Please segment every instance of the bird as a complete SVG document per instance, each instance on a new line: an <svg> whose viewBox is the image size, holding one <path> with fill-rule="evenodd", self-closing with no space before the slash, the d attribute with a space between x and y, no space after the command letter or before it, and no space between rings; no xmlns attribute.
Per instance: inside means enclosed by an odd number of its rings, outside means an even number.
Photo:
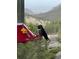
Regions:
<svg viewBox="0 0 79 59"><path fill-rule="evenodd" d="M44 37L47 41L49 40L48 36L45 30L42 25L39 25L37 26L39 31L39 35Z"/></svg>

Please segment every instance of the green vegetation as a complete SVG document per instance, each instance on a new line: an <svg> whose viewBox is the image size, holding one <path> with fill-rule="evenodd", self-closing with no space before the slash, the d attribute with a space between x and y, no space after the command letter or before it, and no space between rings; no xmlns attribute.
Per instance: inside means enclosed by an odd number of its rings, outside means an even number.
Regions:
<svg viewBox="0 0 79 59"><path fill-rule="evenodd" d="M60 51L61 50L60 47L56 47L52 48L48 53L47 52L46 59L54 59L56 55L56 53Z"/></svg>
<svg viewBox="0 0 79 59"><path fill-rule="evenodd" d="M59 47L54 47L54 48L52 48L52 49L48 50L45 49L45 47L41 47L41 44L38 44L38 43L41 43L39 41L38 42L37 41L36 42L34 41L34 42L30 42L26 44L18 44L18 50L17 51L18 51L18 59L54 59L57 52L59 52L60 51L60 48ZM37 44L37 45L36 45Z"/></svg>
<svg viewBox="0 0 79 59"><path fill-rule="evenodd" d="M17 49L18 53L18 59L38 59L42 58L40 59L45 59L45 51L46 51L45 47L42 47L42 40L37 40L39 41L35 41L29 42L25 44L18 44L18 51Z"/></svg>
<svg viewBox="0 0 79 59"><path fill-rule="evenodd" d="M46 30L48 34L52 34L53 33L54 34L58 34L58 37L56 39L59 41L57 42L61 42L61 20L54 20L49 23L46 23L45 30Z"/></svg>
<svg viewBox="0 0 79 59"><path fill-rule="evenodd" d="M47 23L45 27L46 31L50 34L51 33L56 33L60 32L61 28L61 21L59 20L52 20L54 21L50 21L50 23Z"/></svg>
<svg viewBox="0 0 79 59"><path fill-rule="evenodd" d="M54 59L56 55L56 53L57 53L62 49L60 47L56 47L49 49L48 48L48 44L43 38L42 40L38 40L29 42L25 44L17 44L17 59ZM61 24L59 20L54 20L56 21L53 21L49 23L46 24L45 29L47 32L47 33L52 34L50 33L54 33L58 34L57 40L60 42L61 38L61 34L60 36L61 32L60 34L61 30L60 28ZM29 23L28 26L31 31L35 33L37 33L37 29L36 25Z"/></svg>
<svg viewBox="0 0 79 59"><path fill-rule="evenodd" d="M35 25L31 23L29 23L28 26L30 30L34 33L36 33L37 29L36 25Z"/></svg>

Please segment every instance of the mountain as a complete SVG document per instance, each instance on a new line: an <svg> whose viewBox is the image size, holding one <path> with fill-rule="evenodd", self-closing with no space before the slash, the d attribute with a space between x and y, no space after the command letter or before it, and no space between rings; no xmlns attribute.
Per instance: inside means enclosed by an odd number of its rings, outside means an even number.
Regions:
<svg viewBox="0 0 79 59"><path fill-rule="evenodd" d="M25 14L26 16L29 15L33 14L33 13L30 9L26 8L25 10Z"/></svg>
<svg viewBox="0 0 79 59"><path fill-rule="evenodd" d="M37 18L49 20L52 20L59 19L60 21L61 17L61 5L58 6L49 11L45 13L38 14L34 15L31 15Z"/></svg>

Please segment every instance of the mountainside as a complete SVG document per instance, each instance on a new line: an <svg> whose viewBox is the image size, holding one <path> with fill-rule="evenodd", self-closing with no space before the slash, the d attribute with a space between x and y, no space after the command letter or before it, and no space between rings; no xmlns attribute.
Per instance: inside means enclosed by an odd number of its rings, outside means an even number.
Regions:
<svg viewBox="0 0 79 59"><path fill-rule="evenodd" d="M26 16L29 15L33 14L33 13L30 9L26 8L25 10L25 14Z"/></svg>
<svg viewBox="0 0 79 59"><path fill-rule="evenodd" d="M33 15L34 16L42 19L51 20L59 19L60 21L61 17L61 5L58 6L48 12L39 14Z"/></svg>

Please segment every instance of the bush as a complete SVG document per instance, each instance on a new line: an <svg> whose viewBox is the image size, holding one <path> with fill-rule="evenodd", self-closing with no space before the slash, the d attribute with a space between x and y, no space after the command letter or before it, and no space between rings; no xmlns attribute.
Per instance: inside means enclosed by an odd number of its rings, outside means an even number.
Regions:
<svg viewBox="0 0 79 59"><path fill-rule="evenodd" d="M46 59L55 59L56 54L61 50L60 47L55 47L53 48L47 52L46 57Z"/></svg>
<svg viewBox="0 0 79 59"><path fill-rule="evenodd" d="M55 33L59 32L60 29L61 31L61 21L59 20L53 20L55 21L50 21L50 23L46 23L46 24L45 28L48 33Z"/></svg>

